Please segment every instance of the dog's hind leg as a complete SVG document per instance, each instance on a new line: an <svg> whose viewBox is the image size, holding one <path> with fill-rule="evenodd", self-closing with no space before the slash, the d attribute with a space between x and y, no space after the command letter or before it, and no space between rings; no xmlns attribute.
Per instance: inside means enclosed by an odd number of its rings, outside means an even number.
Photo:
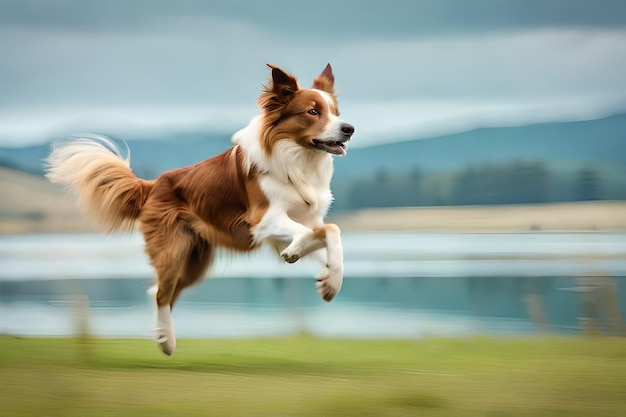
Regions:
<svg viewBox="0 0 626 417"><path fill-rule="evenodd" d="M202 279L213 262L214 254L214 250L213 246L204 240L198 237L195 242L186 264L184 274L178 281L170 302L170 307L172 309L182 290L194 284Z"/></svg>
<svg viewBox="0 0 626 417"><path fill-rule="evenodd" d="M197 239L195 235L183 221L175 221L169 224L142 225L146 243L146 251L150 257L158 279L156 291L154 298L156 302L157 316L154 338L163 352L169 356L173 354L176 346L176 342L171 310L174 299L185 285L184 277L189 270L190 260L196 258L196 243ZM191 267L191 272L197 272L198 267ZM176 290L182 280L181 289ZM196 280L201 274L197 273ZM208 259L204 265L208 266Z"/></svg>

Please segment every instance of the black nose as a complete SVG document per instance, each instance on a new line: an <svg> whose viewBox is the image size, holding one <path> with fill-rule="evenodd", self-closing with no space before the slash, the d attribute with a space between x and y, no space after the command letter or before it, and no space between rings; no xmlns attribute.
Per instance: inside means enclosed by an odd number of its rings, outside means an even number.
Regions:
<svg viewBox="0 0 626 417"><path fill-rule="evenodd" d="M346 123L343 123L341 126L341 131L343 134L349 138L353 135L355 129L353 128L355 127L350 124Z"/></svg>

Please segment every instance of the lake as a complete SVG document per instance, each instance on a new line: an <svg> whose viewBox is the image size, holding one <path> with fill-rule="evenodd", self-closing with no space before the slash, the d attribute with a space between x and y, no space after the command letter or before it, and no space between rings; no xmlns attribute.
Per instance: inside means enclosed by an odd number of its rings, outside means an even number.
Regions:
<svg viewBox="0 0 626 417"><path fill-rule="evenodd" d="M242 256L219 254L212 275L216 277L186 291L173 311L178 337L247 337L308 333L323 337L380 338L410 338L438 335L490 334L513 335L540 331L579 332L581 327L606 332L621 332L621 314L626 312L625 288L626 282L626 233L540 233L504 234L403 233L344 233L345 279L341 293L332 303L325 303L318 298L313 277L317 271L316 265L301 261L293 265L284 264L267 251ZM145 293L153 278L140 235L54 234L50 235L0 235L0 333L43 336L76 334L78 323L88 318L90 332L98 336L148 337L152 326L152 312ZM78 308L77 299L89 302L88 314Z"/></svg>

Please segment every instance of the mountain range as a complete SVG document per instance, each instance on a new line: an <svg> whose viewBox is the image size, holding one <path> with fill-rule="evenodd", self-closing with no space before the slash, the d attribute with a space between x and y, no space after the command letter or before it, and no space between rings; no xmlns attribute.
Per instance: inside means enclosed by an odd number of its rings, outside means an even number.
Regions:
<svg viewBox="0 0 626 417"><path fill-rule="evenodd" d="M476 165L506 163L516 161L573 162L597 162L611 164L626 164L626 113L597 120L540 124L511 127L498 127L484 128L433 138L406 141L351 150L346 158L336 161L336 173L341 176L350 174L367 175L377 171L384 170L390 173L406 171L415 168L430 172L440 172L455 171Z"/></svg>
<svg viewBox="0 0 626 417"><path fill-rule="evenodd" d="M499 164L520 161L541 161L548 164L585 163L602 165L615 168L626 175L626 113L601 119L585 121L550 123L509 127L489 127L427 139L417 139L366 147L358 147L358 130L345 158L335 158L336 180L343 180L371 176L381 172L390 173L400 173L418 169L423 172L452 172L483 164ZM224 151L231 145L229 134L199 132L175 134L150 139L136 138L127 138L127 143L131 151L131 165L139 176L148 178L170 169L195 163ZM41 145L13 148L0 148L0 165L40 175L43 173L43 160L49 152L52 141Z"/></svg>

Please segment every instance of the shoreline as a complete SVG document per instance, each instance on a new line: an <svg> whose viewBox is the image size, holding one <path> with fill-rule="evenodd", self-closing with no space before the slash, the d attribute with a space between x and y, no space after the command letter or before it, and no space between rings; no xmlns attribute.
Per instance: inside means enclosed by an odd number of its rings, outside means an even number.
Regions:
<svg viewBox="0 0 626 417"><path fill-rule="evenodd" d="M596 202L579 202L524 205L466 206L419 207L367 209L335 214L328 217L327 222L336 223L342 230L351 232L386 231L475 233L574 232L626 232L626 201L598 201ZM75 233L89 233L100 232L95 224L73 207L68 200L67 210L42 211L42 216L35 218L24 216L0 216L0 235L22 234Z"/></svg>
<svg viewBox="0 0 626 417"><path fill-rule="evenodd" d="M595 201L593 202L577 202L524 205L456 206L366 209L348 213L341 213L331 216L329 221L337 223L344 231L408 231L441 232L496 233L548 232L626 232L626 201Z"/></svg>

